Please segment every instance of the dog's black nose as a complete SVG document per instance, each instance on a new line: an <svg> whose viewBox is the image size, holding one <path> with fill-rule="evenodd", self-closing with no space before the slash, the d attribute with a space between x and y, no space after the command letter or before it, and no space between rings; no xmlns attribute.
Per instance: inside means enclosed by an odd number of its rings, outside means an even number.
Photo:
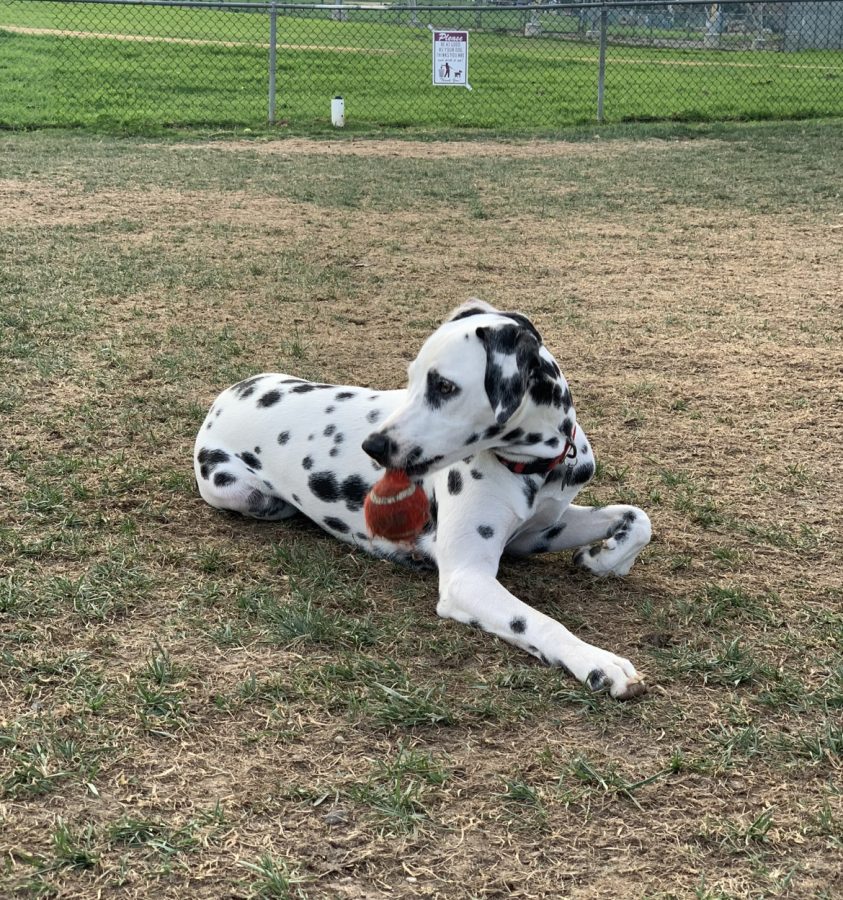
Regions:
<svg viewBox="0 0 843 900"><path fill-rule="evenodd" d="M395 454L397 447L394 441L379 432L374 432L362 443L362 449L373 459L385 467L387 467L391 456Z"/></svg>

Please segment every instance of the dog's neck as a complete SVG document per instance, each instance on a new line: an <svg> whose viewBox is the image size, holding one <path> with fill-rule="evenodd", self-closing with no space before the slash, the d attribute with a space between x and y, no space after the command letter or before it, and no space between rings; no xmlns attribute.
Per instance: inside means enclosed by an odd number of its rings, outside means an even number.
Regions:
<svg viewBox="0 0 843 900"><path fill-rule="evenodd" d="M524 475L539 475L546 476L558 466L563 464L569 466L574 466L577 455L577 449L575 444L576 426L574 426L571 439L565 441L563 452L554 457L550 458L536 456L520 459L509 458L505 453L494 453L498 461L515 474Z"/></svg>

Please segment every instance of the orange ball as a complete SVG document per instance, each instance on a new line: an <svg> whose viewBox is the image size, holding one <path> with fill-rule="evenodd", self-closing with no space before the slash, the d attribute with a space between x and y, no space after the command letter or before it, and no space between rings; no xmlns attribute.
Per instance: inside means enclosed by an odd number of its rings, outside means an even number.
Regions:
<svg viewBox="0 0 843 900"><path fill-rule="evenodd" d="M419 485L414 485L403 470L387 470L385 474L371 489L364 502L364 514L367 527L372 535L399 542L412 542L421 532L429 517L429 503L424 489Z"/></svg>

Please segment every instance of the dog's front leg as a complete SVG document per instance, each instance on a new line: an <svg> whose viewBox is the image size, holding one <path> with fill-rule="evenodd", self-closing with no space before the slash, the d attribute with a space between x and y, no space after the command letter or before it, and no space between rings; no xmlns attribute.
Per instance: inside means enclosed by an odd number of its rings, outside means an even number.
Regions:
<svg viewBox="0 0 843 900"><path fill-rule="evenodd" d="M580 640L558 622L521 601L504 588L495 578L496 566L478 564L443 569L440 559L440 597L437 609L438 615L478 627L496 635L542 660L546 664L564 669L593 690L608 689L611 695L619 699L630 699L643 693L646 688L631 662Z"/></svg>

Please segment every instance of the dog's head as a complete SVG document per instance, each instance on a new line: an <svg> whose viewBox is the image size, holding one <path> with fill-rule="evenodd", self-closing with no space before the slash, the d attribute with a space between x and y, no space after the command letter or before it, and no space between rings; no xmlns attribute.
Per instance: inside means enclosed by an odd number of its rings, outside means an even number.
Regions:
<svg viewBox="0 0 843 900"><path fill-rule="evenodd" d="M575 415L568 385L533 324L521 314L501 312L476 299L458 308L427 340L410 366L406 401L363 443L363 450L387 468L401 468L416 478L483 450L506 447L507 456L530 458L557 456L574 431Z"/></svg>

